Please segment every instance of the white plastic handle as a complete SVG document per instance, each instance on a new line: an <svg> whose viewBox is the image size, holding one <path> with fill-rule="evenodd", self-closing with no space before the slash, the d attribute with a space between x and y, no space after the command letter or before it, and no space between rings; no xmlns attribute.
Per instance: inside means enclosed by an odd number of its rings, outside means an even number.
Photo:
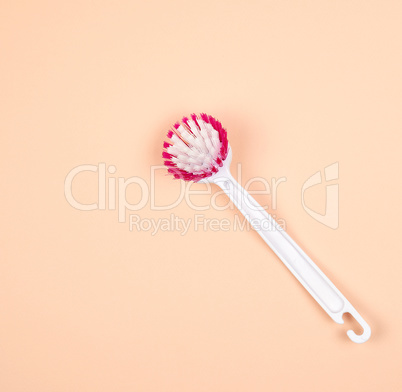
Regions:
<svg viewBox="0 0 402 392"><path fill-rule="evenodd" d="M352 341L356 343L363 343L367 341L371 335L371 331L370 327L350 303L335 286L304 252L263 208L234 179L225 165L211 180L223 189L232 201L254 228L293 274L333 320L339 324L343 324L344 321L342 317L344 313L350 313L363 328L363 333L359 336L352 330L348 330L347 334Z"/></svg>

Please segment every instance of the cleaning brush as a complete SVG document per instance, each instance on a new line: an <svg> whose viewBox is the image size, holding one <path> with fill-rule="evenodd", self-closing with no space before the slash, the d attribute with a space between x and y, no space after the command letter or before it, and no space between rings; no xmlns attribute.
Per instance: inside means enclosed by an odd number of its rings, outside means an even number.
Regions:
<svg viewBox="0 0 402 392"><path fill-rule="evenodd" d="M214 183L221 187L231 200L259 234L286 266L334 321L339 324L344 324L343 313L350 313L363 329L363 333L358 335L352 330L348 330L347 334L352 341L358 343L366 342L371 334L371 329L362 317L336 287L279 225L235 180L230 172L230 165L232 157L232 152L228 142L227 133L220 122L213 117L204 113L199 115L192 114L190 118L184 117L181 122L177 122L167 134L168 140L164 142L163 158L168 171L177 179L205 183Z"/></svg>

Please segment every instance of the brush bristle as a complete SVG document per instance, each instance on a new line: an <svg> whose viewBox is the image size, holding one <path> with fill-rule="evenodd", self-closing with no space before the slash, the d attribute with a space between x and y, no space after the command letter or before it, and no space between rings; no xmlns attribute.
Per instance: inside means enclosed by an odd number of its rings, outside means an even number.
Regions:
<svg viewBox="0 0 402 392"><path fill-rule="evenodd" d="M167 135L169 142L164 142L164 149L162 157L166 159L164 163L168 168L168 172L178 179L197 182L212 175L217 172L222 165L228 154L228 145L227 132L222 126L220 122L213 117L203 113L198 116L193 114L189 117L185 117L179 122L175 123Z"/></svg>

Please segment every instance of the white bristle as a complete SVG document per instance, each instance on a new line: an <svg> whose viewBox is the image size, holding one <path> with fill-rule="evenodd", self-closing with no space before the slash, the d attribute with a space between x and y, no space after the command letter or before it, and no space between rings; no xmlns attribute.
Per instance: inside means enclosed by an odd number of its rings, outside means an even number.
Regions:
<svg viewBox="0 0 402 392"><path fill-rule="evenodd" d="M171 154L171 160L177 168L185 171L190 174L201 175L206 172L210 172L219 168L217 161L220 155L221 147L221 143L219 133L211 124L206 122L200 118L197 118L197 122L191 119L187 119L187 124L182 123L175 129L173 135L170 137L172 145L166 148L167 153Z"/></svg>

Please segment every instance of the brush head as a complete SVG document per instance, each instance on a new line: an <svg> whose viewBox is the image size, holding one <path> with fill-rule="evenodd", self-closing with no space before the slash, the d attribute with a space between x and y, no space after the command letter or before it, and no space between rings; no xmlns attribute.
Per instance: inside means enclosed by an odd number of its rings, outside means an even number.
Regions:
<svg viewBox="0 0 402 392"><path fill-rule="evenodd" d="M164 150L162 156L165 159L164 164L168 167L168 172L174 176L174 178L197 182L213 175L218 172L219 168L223 166L223 161L227 158L228 152L228 144L227 133L220 122L213 117L203 113L199 115L192 114L190 118L185 117L179 122L175 123L171 130L167 134L168 140L163 143Z"/></svg>

